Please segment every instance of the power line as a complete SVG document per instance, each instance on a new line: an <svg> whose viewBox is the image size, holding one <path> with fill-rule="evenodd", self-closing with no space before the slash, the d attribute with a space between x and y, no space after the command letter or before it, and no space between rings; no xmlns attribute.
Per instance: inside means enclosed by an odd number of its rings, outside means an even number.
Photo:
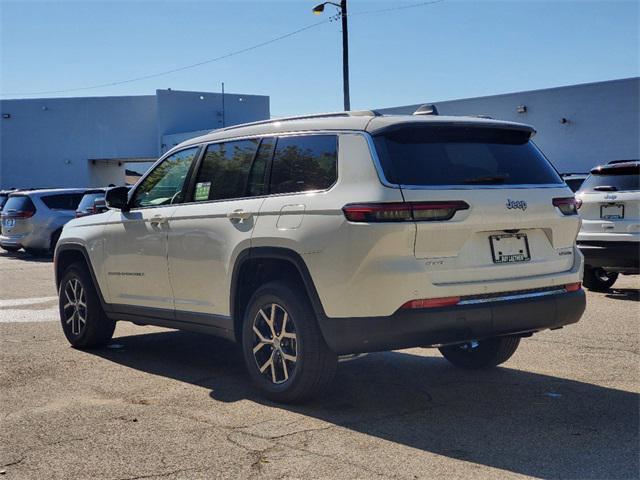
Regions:
<svg viewBox="0 0 640 480"><path fill-rule="evenodd" d="M349 14L350 17L355 16L380 13L402 10L420 7L435 4L443 2L447 0L431 0L412 4L408 5L403 5L378 9L352 13Z"/></svg>
<svg viewBox="0 0 640 480"><path fill-rule="evenodd" d="M41 95L65 93L110 87L163 76L193 68L225 59L251 51L290 37L335 20L333 16L326 19L306 26L293 31L245 48L233 51L217 57L172 69L123 80L110 82L88 86L64 89L33 92L18 92L0 93L0 96L24 96ZM367 11L350 13L349 16L355 16L387 12L419 7L443 2L447 0L432 0L414 4Z"/></svg>

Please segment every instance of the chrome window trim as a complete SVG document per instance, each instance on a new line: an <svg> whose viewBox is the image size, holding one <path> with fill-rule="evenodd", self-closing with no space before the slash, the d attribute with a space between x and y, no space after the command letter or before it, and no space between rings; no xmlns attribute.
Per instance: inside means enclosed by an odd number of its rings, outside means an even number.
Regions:
<svg viewBox="0 0 640 480"><path fill-rule="evenodd" d="M513 294L501 296L476 299L463 300L456 305L471 305L480 304L503 301L535 298L559 294L567 292L565 288L558 288L558 289L539 292L531 292L519 294Z"/></svg>

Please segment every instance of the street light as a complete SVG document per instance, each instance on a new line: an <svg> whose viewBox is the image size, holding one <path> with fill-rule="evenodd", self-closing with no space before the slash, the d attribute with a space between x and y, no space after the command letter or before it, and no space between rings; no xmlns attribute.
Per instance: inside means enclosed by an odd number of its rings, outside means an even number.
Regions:
<svg viewBox="0 0 640 480"><path fill-rule="evenodd" d="M344 106L344 111L350 111L349 78L348 51L348 38L347 15L347 0L341 0L339 4L329 1L320 4L311 9L314 14L319 15L323 13L325 5L330 4L335 6L340 9L342 25L343 55L343 84Z"/></svg>

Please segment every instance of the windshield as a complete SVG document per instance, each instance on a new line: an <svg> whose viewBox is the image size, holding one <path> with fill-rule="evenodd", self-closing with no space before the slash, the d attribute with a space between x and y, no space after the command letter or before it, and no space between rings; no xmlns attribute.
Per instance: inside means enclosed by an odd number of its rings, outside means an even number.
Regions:
<svg viewBox="0 0 640 480"><path fill-rule="evenodd" d="M100 199L104 199L106 193L100 192L96 192L98 193L85 194L82 199L77 209L80 210L86 210L94 207L96 200Z"/></svg>
<svg viewBox="0 0 640 480"><path fill-rule="evenodd" d="M557 172L535 146L529 140L529 132L489 128L426 126L403 126L394 130L377 135L374 139L381 164L387 179L393 183L408 185L440 186L453 185L511 185L534 184L564 184Z"/></svg>

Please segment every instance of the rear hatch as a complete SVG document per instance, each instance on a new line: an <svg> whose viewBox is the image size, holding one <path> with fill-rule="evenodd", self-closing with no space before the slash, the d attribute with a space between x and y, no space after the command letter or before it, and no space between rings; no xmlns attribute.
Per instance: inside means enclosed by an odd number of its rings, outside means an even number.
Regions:
<svg viewBox="0 0 640 480"><path fill-rule="evenodd" d="M35 213L36 209L28 195L14 195L9 196L9 197L2 210L0 217L2 235L9 237L21 237L31 232L32 229L30 219Z"/></svg>
<svg viewBox="0 0 640 480"><path fill-rule="evenodd" d="M640 232L640 162L630 162L603 166L592 170L591 175L586 179L577 195L582 204L579 212L583 222L581 232L581 238L597 240L604 239L610 234L637 236Z"/></svg>
<svg viewBox="0 0 640 480"><path fill-rule="evenodd" d="M414 252L416 257L424 260L429 268L432 283L438 285L511 279L567 271L573 267L574 244L579 225L572 194L554 169L529 139L531 129L472 125L442 125L412 122L375 134L374 140L384 174L390 183L400 184L405 201L413 204L416 232Z"/></svg>

